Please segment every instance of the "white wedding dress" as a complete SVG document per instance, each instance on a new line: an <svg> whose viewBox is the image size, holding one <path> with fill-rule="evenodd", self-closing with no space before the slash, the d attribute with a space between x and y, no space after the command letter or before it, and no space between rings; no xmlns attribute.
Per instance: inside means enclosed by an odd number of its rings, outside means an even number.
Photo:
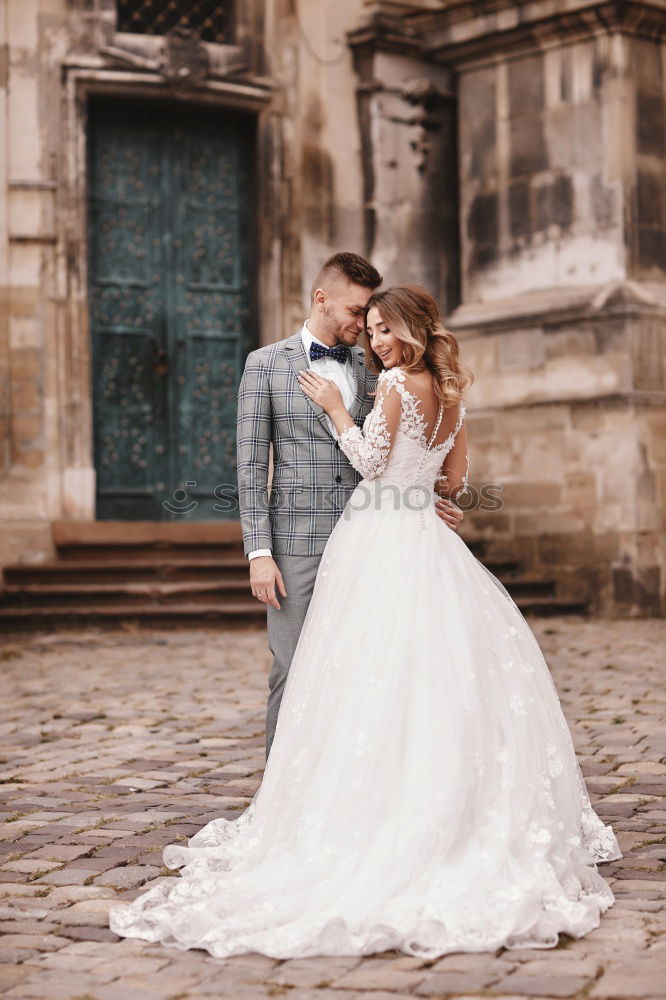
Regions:
<svg viewBox="0 0 666 1000"><path fill-rule="evenodd" d="M467 454L463 404L445 410L428 440L424 404L409 388L412 377L394 368L380 375L376 405L361 431L355 426L342 434L340 445L363 477L329 539L283 697L276 734L261 785L248 809L236 820L212 820L185 845L166 846L163 860L182 877L165 879L133 901L110 909L110 927L118 934L182 948L202 948L219 957L255 951L280 959L319 955L361 955L392 949L429 959L452 951L483 951L506 947L554 947L561 932L578 938L595 927L614 897L594 863L621 857L613 831L593 813L550 673L534 636L510 597L434 510L432 486L442 467L453 487L467 482Z"/></svg>

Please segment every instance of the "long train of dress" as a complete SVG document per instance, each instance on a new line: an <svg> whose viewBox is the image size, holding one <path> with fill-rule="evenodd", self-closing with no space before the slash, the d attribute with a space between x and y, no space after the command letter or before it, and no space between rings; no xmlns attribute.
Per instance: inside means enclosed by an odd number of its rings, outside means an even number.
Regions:
<svg viewBox="0 0 666 1000"><path fill-rule="evenodd" d="M116 933L182 948L204 948L217 957L256 951L278 958L371 953L391 949L429 958L453 951L555 946L560 932L579 937L594 928L614 898L595 863L621 857L614 834L593 812L551 676L534 636L513 601L458 536L439 520L432 504L395 503L394 487L426 448L407 426L381 476L361 482L327 544L282 702L274 743L258 793L240 819L211 821L185 845L165 847L164 863L183 874L159 883L131 903L110 910L110 926ZM418 465L431 483L445 448Z"/></svg>

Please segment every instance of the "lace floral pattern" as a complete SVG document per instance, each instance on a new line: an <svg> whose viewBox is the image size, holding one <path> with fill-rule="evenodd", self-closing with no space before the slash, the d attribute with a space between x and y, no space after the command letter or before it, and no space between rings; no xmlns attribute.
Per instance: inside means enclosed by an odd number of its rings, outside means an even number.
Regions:
<svg viewBox="0 0 666 1000"><path fill-rule="evenodd" d="M418 396L406 388L406 377L403 370L397 367L382 372L378 378L376 403L371 413L367 416L362 430L355 426L346 429L339 437L340 446L354 467L367 480L380 478L406 485L421 485L432 488L444 460L453 447L466 415L464 404L460 403L456 425L444 441L428 448L425 420L422 413L422 403ZM386 412L390 408L395 411L396 396L400 404L398 417L390 428ZM467 489L468 457L465 453L466 470L463 477L463 489Z"/></svg>
<svg viewBox="0 0 666 1000"><path fill-rule="evenodd" d="M363 431L356 426L348 427L340 436L339 442L341 448L357 471L366 479L377 479L385 469L392 446L392 436L389 431L385 409L389 393L399 382L395 375L390 372L381 372L377 384L377 396L375 405L364 421Z"/></svg>

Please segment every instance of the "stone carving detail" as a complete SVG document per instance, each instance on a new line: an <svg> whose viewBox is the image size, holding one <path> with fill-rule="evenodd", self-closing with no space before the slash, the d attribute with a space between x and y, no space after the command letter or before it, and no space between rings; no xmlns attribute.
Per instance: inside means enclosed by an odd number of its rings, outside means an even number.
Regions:
<svg viewBox="0 0 666 1000"><path fill-rule="evenodd" d="M195 86L208 76L209 68L208 55L204 44L189 29L178 27L166 35L163 57L160 66L160 73L171 82L182 87Z"/></svg>
<svg viewBox="0 0 666 1000"><path fill-rule="evenodd" d="M399 120L410 127L409 145L414 155L414 162L419 173L425 172L432 147L431 135L440 129L440 123L433 112L442 99L442 95L432 81L426 78L417 78L407 82L403 87L400 93L401 99L413 109L409 114Z"/></svg>

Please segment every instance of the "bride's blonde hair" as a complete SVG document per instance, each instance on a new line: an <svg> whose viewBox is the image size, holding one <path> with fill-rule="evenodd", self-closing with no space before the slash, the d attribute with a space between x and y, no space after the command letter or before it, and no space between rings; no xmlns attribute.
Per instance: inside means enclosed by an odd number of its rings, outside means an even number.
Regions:
<svg viewBox="0 0 666 1000"><path fill-rule="evenodd" d="M459 345L453 334L446 330L440 309L434 298L421 286L409 284L395 286L373 294L366 305L366 323L368 311L375 306L393 335L403 343L401 367L407 372L425 369L432 375L436 394L446 408L459 401L466 386L472 383L473 376L469 368L459 360ZM373 349L366 335L365 350L366 367L372 372L377 374L385 368Z"/></svg>

